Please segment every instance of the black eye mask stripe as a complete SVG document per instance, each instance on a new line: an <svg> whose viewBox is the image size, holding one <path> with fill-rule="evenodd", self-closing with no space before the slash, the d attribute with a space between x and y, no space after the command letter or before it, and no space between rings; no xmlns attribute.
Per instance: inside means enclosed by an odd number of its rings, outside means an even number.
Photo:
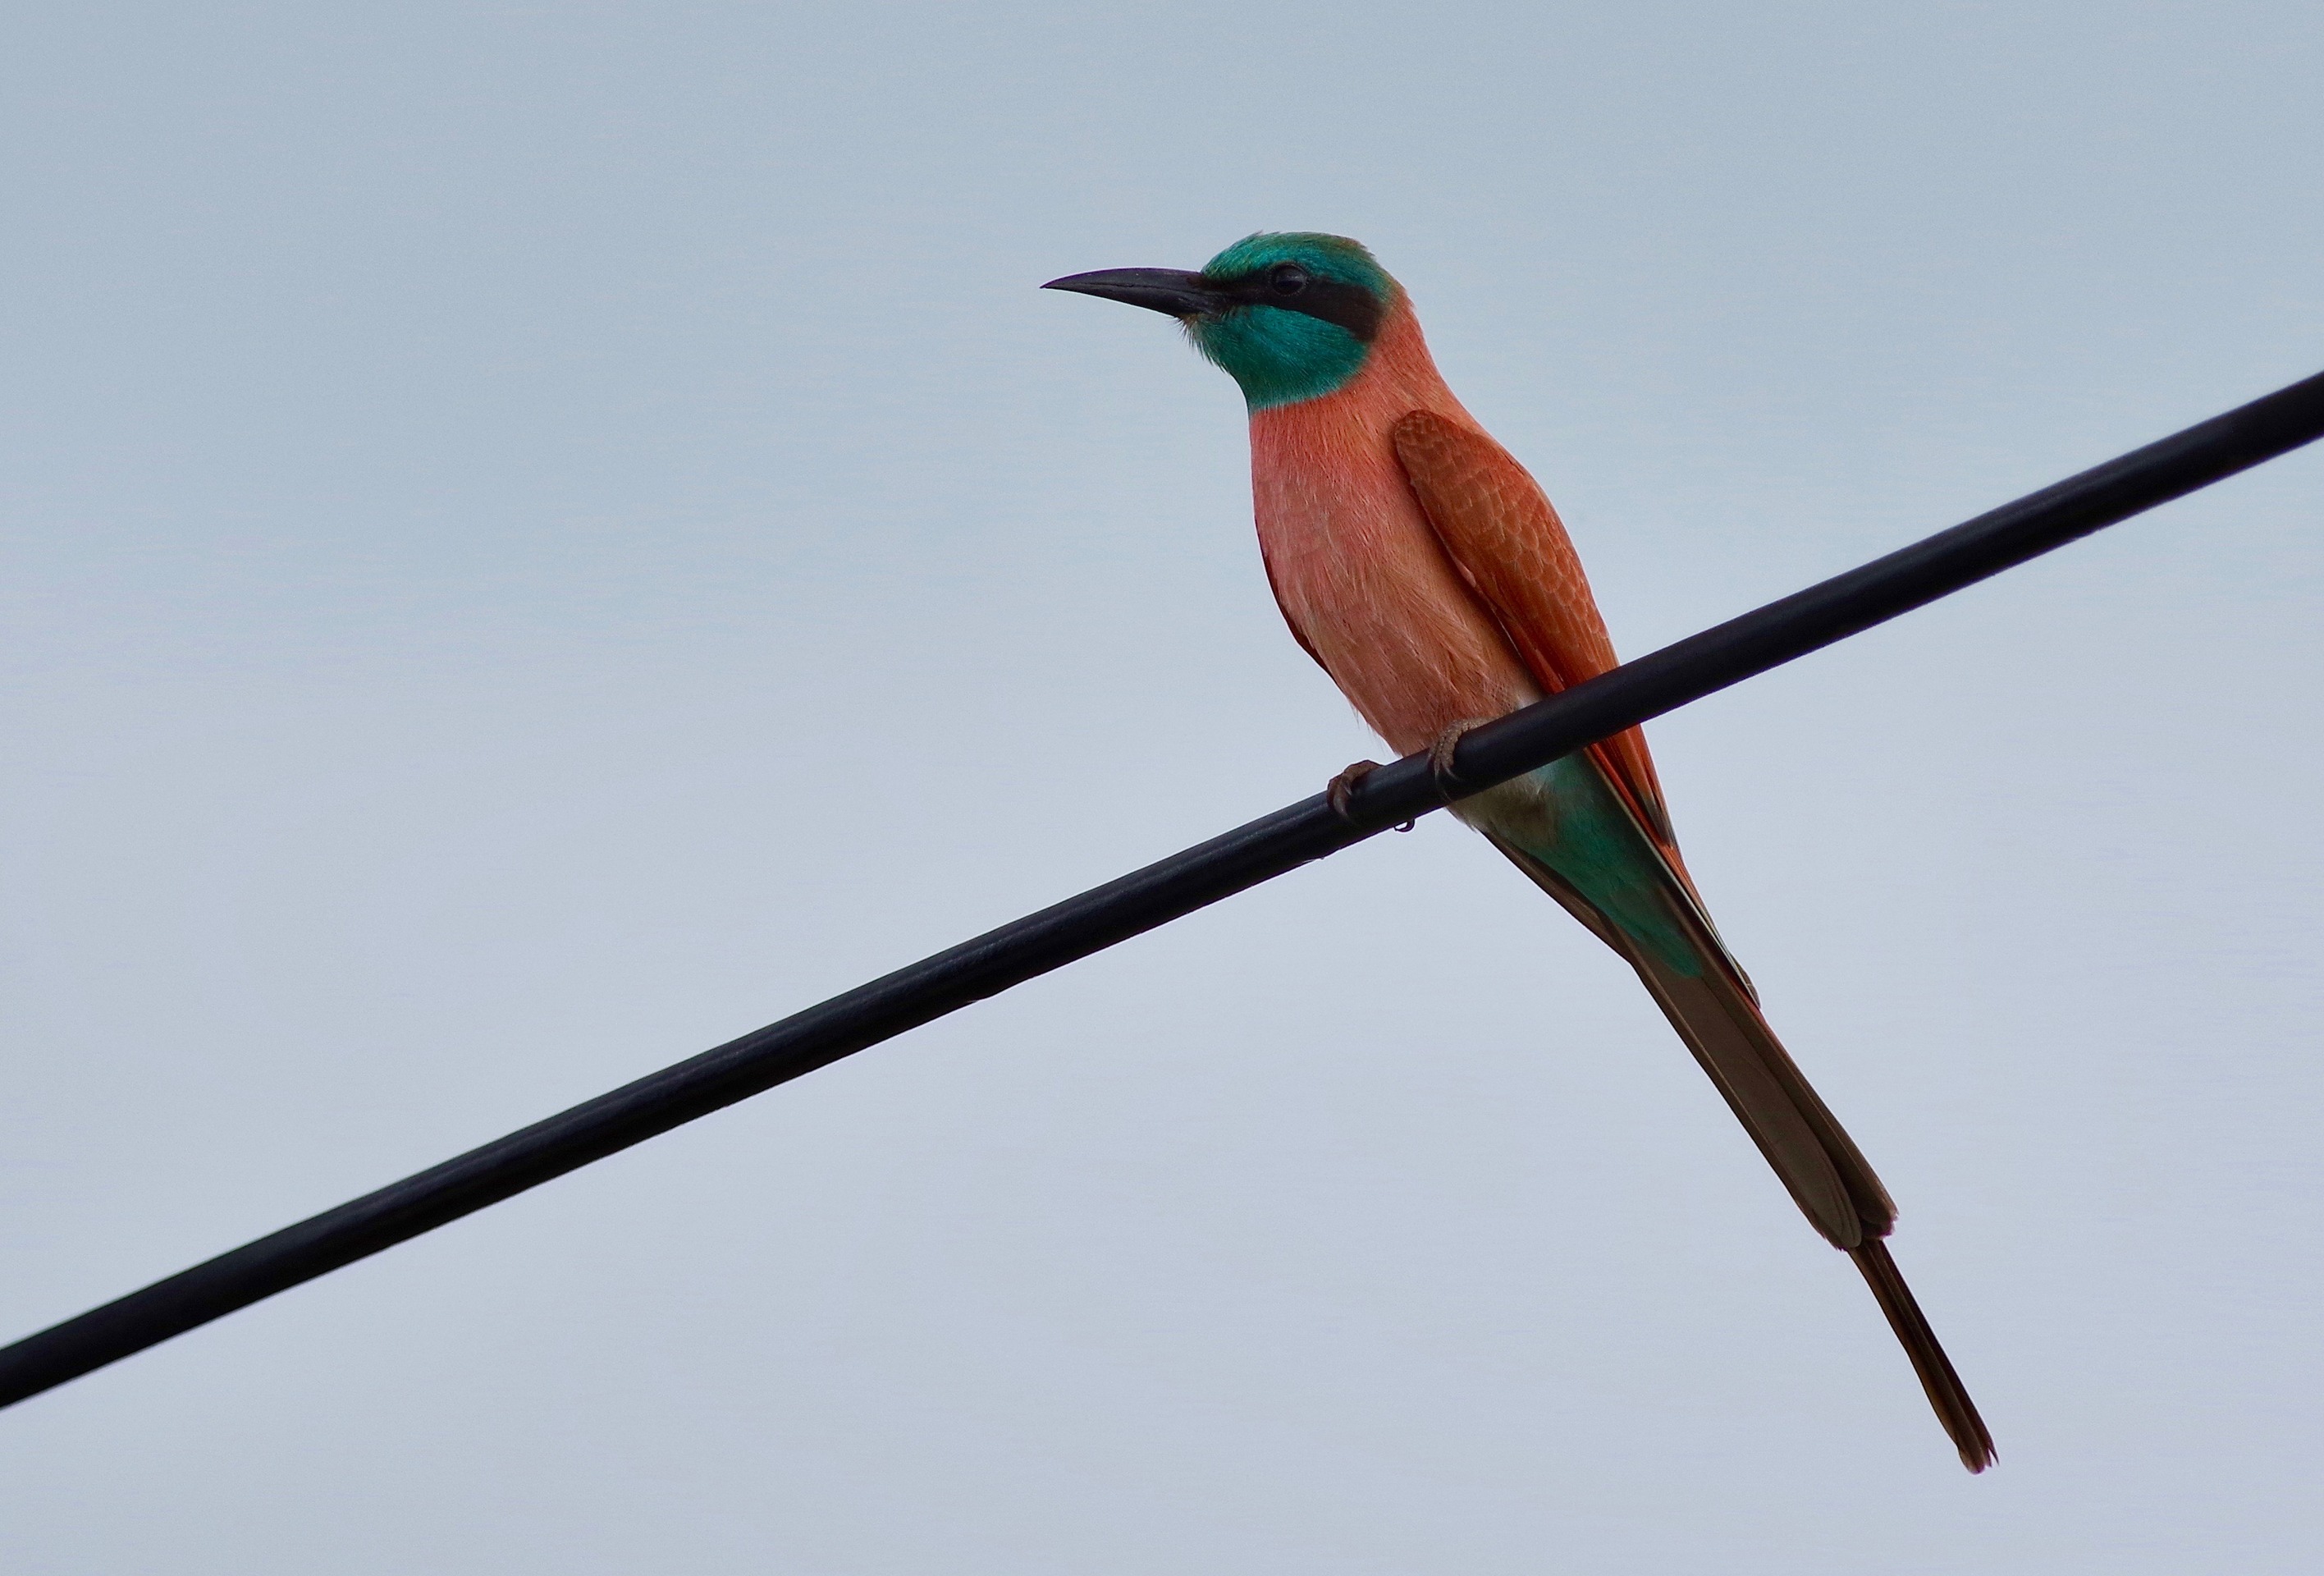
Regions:
<svg viewBox="0 0 2324 1576"><path fill-rule="evenodd" d="M1309 275L1302 291L1288 296L1277 292L1270 283L1271 270L1216 283L1211 287L1218 296L1239 306L1269 306L1306 315L1341 326L1366 344L1375 339L1384 315L1384 306L1370 291L1361 286Z"/></svg>

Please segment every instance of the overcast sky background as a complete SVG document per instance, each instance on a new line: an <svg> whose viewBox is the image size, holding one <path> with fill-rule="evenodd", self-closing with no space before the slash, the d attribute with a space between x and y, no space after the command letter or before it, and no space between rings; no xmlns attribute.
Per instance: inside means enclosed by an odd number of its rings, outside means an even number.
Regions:
<svg viewBox="0 0 2324 1576"><path fill-rule="evenodd" d="M39 1327L1297 797L1373 745L1278 624L1253 549L1239 397L1157 317L1032 288L1067 271L1201 261L1258 227L1355 234L1410 287L1449 380L1558 500L1633 655L2324 366L2324 15L2313 5L1244 6L125 5L87 0L15 12L0 64L0 494L6 540L0 1335ZM2313 1571L2323 1560L2323 839L2317 816L2324 453L2283 460L1657 724L1652 733L1694 870L1780 1027L1901 1200L1897 1254L1999 1438L1997 1470L1963 1475L1857 1276L1814 1238L1626 970L1477 840L1437 817L1 1414L0 1562L11 1573L1281 1573Z"/></svg>

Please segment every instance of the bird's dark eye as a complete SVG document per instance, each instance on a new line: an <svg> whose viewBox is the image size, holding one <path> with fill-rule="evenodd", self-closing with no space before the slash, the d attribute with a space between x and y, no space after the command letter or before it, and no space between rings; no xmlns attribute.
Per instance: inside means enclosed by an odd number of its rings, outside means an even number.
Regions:
<svg viewBox="0 0 2324 1576"><path fill-rule="evenodd" d="M1268 283L1270 292L1279 296L1294 296L1303 292L1310 281L1305 270L1296 264L1285 263L1277 265L1268 272Z"/></svg>

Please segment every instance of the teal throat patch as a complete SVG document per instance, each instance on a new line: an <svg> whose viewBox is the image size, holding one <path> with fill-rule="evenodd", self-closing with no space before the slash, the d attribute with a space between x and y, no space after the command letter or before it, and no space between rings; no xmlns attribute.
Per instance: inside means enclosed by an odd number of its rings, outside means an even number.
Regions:
<svg viewBox="0 0 2324 1576"><path fill-rule="evenodd" d="M1309 233L1253 235L1222 252L1203 269L1204 277L1222 283L1266 282L1293 277L1306 281L1305 293L1287 296L1282 307L1252 301L1218 315L1188 320L1188 331L1200 353L1236 378L1252 412L1326 395L1345 385L1363 367L1371 351L1371 329L1395 300L1397 285L1359 243L1342 237ZM1337 299L1329 315L1318 315L1310 300L1323 295ZM1369 311L1349 311L1350 299Z"/></svg>
<svg viewBox="0 0 2324 1576"><path fill-rule="evenodd" d="M1190 336L1203 355L1235 378L1253 412L1332 394L1350 381L1367 361L1370 348L1344 328L1271 306L1246 306L1214 320L1195 320L1189 324Z"/></svg>

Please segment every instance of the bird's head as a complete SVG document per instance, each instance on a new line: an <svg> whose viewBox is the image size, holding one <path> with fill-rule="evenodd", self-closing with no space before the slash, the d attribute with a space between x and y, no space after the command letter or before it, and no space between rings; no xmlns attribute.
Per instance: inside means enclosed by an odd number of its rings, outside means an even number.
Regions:
<svg viewBox="0 0 2324 1576"><path fill-rule="evenodd" d="M1363 366L1400 288L1361 245L1345 237L1313 233L1260 233L1229 246L1197 273L1150 268L1108 270L1058 278L1042 287L1101 296L1178 317L1201 353L1236 378L1253 411L1314 398L1342 387Z"/></svg>

